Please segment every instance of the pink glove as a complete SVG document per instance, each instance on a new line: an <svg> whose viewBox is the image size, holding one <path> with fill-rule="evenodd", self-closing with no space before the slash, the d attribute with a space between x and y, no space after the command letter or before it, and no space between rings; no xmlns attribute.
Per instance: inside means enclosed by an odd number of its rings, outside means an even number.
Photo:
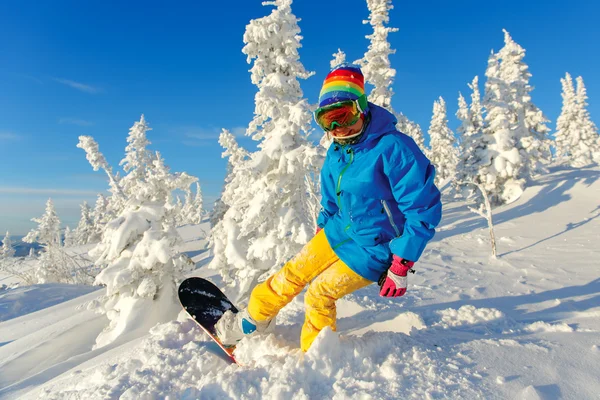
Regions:
<svg viewBox="0 0 600 400"><path fill-rule="evenodd" d="M394 254L392 263L389 269L382 274L378 282L380 289L380 296L385 297L396 297L403 296L407 290L407 273L410 271L414 273L412 269L414 262L405 260L395 255Z"/></svg>
<svg viewBox="0 0 600 400"><path fill-rule="evenodd" d="M319 227L317 227L316 230L315 235L319 233L323 228Z"/></svg>

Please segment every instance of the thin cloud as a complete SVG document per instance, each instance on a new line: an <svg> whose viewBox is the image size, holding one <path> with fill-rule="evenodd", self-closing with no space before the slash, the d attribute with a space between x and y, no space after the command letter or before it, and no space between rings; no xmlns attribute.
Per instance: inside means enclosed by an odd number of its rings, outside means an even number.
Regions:
<svg viewBox="0 0 600 400"><path fill-rule="evenodd" d="M59 120L59 124L66 124L79 126L84 127L88 127L94 125L94 123L93 122L75 118L60 118Z"/></svg>
<svg viewBox="0 0 600 400"><path fill-rule="evenodd" d="M0 141L12 141L21 139L21 136L18 135L10 132L0 132Z"/></svg>
<svg viewBox="0 0 600 400"><path fill-rule="evenodd" d="M60 189L38 188L16 187L4 187L0 186L0 193L5 194L35 195L56 196L96 196L98 193L98 191L81 190L69 189Z"/></svg>
<svg viewBox="0 0 600 400"><path fill-rule="evenodd" d="M237 137L241 137L246 136L246 132L247 128L245 127L235 127L231 129L230 130L230 131L233 135Z"/></svg>
<svg viewBox="0 0 600 400"><path fill-rule="evenodd" d="M57 78L54 78L54 81L68 86L83 92L92 94L96 94L102 92L102 89L78 82L70 80Z"/></svg>
<svg viewBox="0 0 600 400"><path fill-rule="evenodd" d="M218 140L220 132L212 129L196 128L189 128L184 134L186 138L201 140Z"/></svg>

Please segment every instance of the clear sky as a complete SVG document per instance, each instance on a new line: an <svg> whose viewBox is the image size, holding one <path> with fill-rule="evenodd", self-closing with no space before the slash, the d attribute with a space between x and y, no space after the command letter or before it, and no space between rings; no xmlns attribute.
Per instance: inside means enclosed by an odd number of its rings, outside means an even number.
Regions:
<svg viewBox="0 0 600 400"><path fill-rule="evenodd" d="M241 52L245 27L249 20L267 15L272 9L255 0L213 1L24 1L0 1L0 233L10 228L11 234L24 234L35 225L29 219L42 215L47 198L52 196L62 221L74 228L79 218L79 205L84 199L93 204L97 193L107 190L105 174L91 170L83 151L75 147L81 134L94 136L108 160L115 168L123 157L128 130L143 112L153 130L149 134L151 149L160 151L173 171L185 171L198 177L208 204L220 194L226 164L217 141L221 127L242 133L253 116L255 87L250 83L249 65ZM600 125L600 78L597 72L600 59L600 3L591 0L547 1L528 0L480 1L395 1L389 25L401 29L389 37L396 52L390 59L397 72L393 107L428 129L434 99L445 97L453 130L459 125L452 115L456 112L458 91L470 95L467 84L478 74L482 85L488 54L503 47L503 27L526 49L534 89L533 100L554 124L561 108L560 79L568 71L574 76L582 75L588 89L591 117ZM361 23L369 16L365 0L297 0L291 7L300 21L303 38L300 61L317 75L301 83L306 97L314 104L333 53L340 47L351 61L360 58L367 49L370 26ZM251 146L251 139L241 138L240 143Z"/></svg>

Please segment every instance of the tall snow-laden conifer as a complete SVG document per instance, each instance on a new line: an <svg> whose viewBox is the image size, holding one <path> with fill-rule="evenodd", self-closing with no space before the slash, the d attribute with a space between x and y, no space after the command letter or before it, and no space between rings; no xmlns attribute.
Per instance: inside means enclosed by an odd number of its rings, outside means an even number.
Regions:
<svg viewBox="0 0 600 400"><path fill-rule="evenodd" d="M334 53L333 56L334 58L330 61L330 65L331 69L335 68L337 66L346 62L346 54L340 49L338 49L338 52Z"/></svg>
<svg viewBox="0 0 600 400"><path fill-rule="evenodd" d="M5 236L2 242L2 246L0 249L0 258L9 258L14 256L15 254L15 250L12 246L12 241L11 241L9 232L7 231Z"/></svg>
<svg viewBox="0 0 600 400"><path fill-rule="evenodd" d="M311 200L307 195L307 178L316 176L323 157L307 139L311 126L312 115L310 107L301 90L299 80L311 76L300 62L298 51L301 38L297 19L291 9L292 0L278 0L262 4L276 7L268 16L251 21L246 28L243 52L253 64L251 70L251 81L259 88L255 98L255 115L246 133L259 142L258 149L237 171L229 184L241 189L221 220L228 237L217 238L225 245L215 247L215 256L211 266L220 270L225 281L237 287L237 295L245 295L255 282L274 272L301 249L313 234L315 225L314 216L309 214ZM237 181L243 177L244 182Z"/></svg>
<svg viewBox="0 0 600 400"><path fill-rule="evenodd" d="M221 233L217 233L216 225L221 221L233 200L237 189L232 185L243 183L243 178L235 178L236 174L240 173L243 169L244 162L248 159L249 153L238 144L233 134L228 129L223 129L219 137L219 143L225 150L222 154L222 158L228 157L227 168L227 172L225 177L223 190L220 197L216 202L210 215L211 231L210 239L212 244L215 245L214 240L221 240L225 235Z"/></svg>
<svg viewBox="0 0 600 400"><path fill-rule="evenodd" d="M401 112L395 112L391 103L394 92L392 86L397 71L391 67L389 56L395 53L388 40L388 33L398 32L398 28L392 28L385 25L389 23L389 13L393 8L391 0L367 0L367 5L370 12L368 20L364 20L362 24L371 24L374 33L366 36L370 43L367 51L361 59L355 62L360 65L366 82L374 86L368 97L369 101L386 109L397 117L397 129L414 139L422 151L425 151L424 139L421 127L412 121Z"/></svg>
<svg viewBox="0 0 600 400"><path fill-rule="evenodd" d="M572 146L571 159L571 165L578 167L588 166L594 162L600 163L600 140L597 126L592 121L587 108L587 93L583 78L580 76L575 79L577 84L576 93L577 116L580 126L577 143Z"/></svg>
<svg viewBox="0 0 600 400"><path fill-rule="evenodd" d="M74 232L74 245L84 245L90 243L90 240L94 237L95 233L94 223L93 219L92 210L89 206L85 200L81 206L81 216L77 227Z"/></svg>
<svg viewBox="0 0 600 400"><path fill-rule="evenodd" d="M429 131L430 141L430 148L427 153L428 158L436 168L436 184L440 184L444 180L448 178L453 177L456 169L457 159L456 141L453 133L448 126L448 123L445 100L441 97L434 102L432 118Z"/></svg>
<svg viewBox="0 0 600 400"><path fill-rule="evenodd" d="M370 24L373 29L373 33L366 36L370 43L367 51L362 59L357 61L361 68L366 81L375 86L368 96L369 101L385 108L392 112L391 101L394 93L392 87L393 81L397 71L391 67L389 56L396 52L391 48L388 38L388 34L398 31L398 29L385 26L389 23L389 11L393 8L391 0L367 0L367 5L370 12L369 19L363 21L363 24Z"/></svg>
<svg viewBox="0 0 600 400"><path fill-rule="evenodd" d="M98 194L94 209L92 215L94 231L90 238L89 243L96 243L101 240L104 229L108 223L116 217L114 210L109 205L109 201L103 194Z"/></svg>
<svg viewBox="0 0 600 400"><path fill-rule="evenodd" d="M193 200L191 204L191 209L188 215L189 223L194 224L200 224L202 220L203 215L204 215L203 211L204 205L202 192L200 184L197 182L195 183L196 189L195 194Z"/></svg>
<svg viewBox="0 0 600 400"><path fill-rule="evenodd" d="M98 171L99 169L103 169L109 178L110 191L112 195L106 207L106 212L113 214L119 213L124 206L125 200L125 196L119 184L119 178L118 174L113 174L112 169L99 149L99 146L95 140L90 136L79 136L79 142L77 146L85 151L87 159L94 171Z"/></svg>
<svg viewBox="0 0 600 400"><path fill-rule="evenodd" d="M139 121L130 128L127 140L128 144L125 149L126 152L125 157L120 163L126 174L120 181L121 187L128 198L130 198L136 195L138 182L144 182L147 178L148 167L152 165L152 154L146 149L151 143L147 138L146 132L151 130L145 120L144 115L142 115Z"/></svg>
<svg viewBox="0 0 600 400"><path fill-rule="evenodd" d="M145 133L149 129L143 118L131 128L123 164L128 174L123 177L125 192L129 194L125 207L119 215L107 225L101 241L89 254L96 259L96 265L103 268L97 277L95 283L106 287L106 295L99 306L111 322L96 339L96 348L102 347L112 342L122 335L144 333L157 323L170 320L180 307L176 295L176 286L183 274L194 265L189 258L177 252L181 239L175 227L175 209L173 205L173 191L187 189L197 179L184 173L171 173L158 152L150 154L146 148L148 142Z"/></svg>
<svg viewBox="0 0 600 400"><path fill-rule="evenodd" d="M49 198L46 205L44 214L39 218L34 218L31 220L39 225L30 231L23 239L24 242L31 243L37 242L46 247L60 247L61 243L60 220L55 210L54 204L51 198Z"/></svg>
<svg viewBox="0 0 600 400"><path fill-rule="evenodd" d="M42 247L39 260L33 271L34 276L37 283L61 282L69 282L70 276L61 251L62 244L60 226L60 220L56 212L52 199L48 199L44 215L40 218L33 218L32 221L38 223L38 227L31 230L23 239L24 242L31 243L38 242Z"/></svg>
<svg viewBox="0 0 600 400"><path fill-rule="evenodd" d="M507 87L508 105L511 112L509 123L514 135L521 157L523 169L523 178L529 180L534 176L545 171L545 165L549 163L551 159L549 131L547 124L549 122L540 109L533 103L531 95L533 88L529 82L532 76L527 65L524 61L525 49L515 42L507 31L503 29L505 46L496 54L500 60L499 77Z"/></svg>
<svg viewBox="0 0 600 400"><path fill-rule="evenodd" d="M510 103L514 100L508 83L500 77L500 62L497 55L492 52L488 60L488 66L486 70L485 96L483 101L486 112L484 120L483 135L481 143L481 160L477 175L474 183L481 183L486 190L491 203L496 205L511 202L519 198L523 191L525 183L525 178L522 165L523 161L518 146L518 139L515 132L512 128L513 115Z"/></svg>
<svg viewBox="0 0 600 400"><path fill-rule="evenodd" d="M468 86L472 89L471 98L471 104L469 107L461 93L458 100L459 108L456 114L461 124L457 131L460 137L460 143L459 147L457 169L455 177L455 185L462 186L464 182L475 182L482 161L485 157L486 153L482 130L483 126L483 121L481 99L478 83L477 75ZM465 189L471 191L475 188L469 186Z"/></svg>

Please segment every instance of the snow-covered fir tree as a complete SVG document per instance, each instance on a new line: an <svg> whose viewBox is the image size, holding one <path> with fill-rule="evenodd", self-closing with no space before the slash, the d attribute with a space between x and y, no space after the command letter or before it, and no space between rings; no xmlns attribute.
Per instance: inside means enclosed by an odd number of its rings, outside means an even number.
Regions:
<svg viewBox="0 0 600 400"><path fill-rule="evenodd" d="M466 182L474 181L478 173L483 156L486 152L482 134L483 122L481 99L478 83L477 75L469 86L472 90L470 107L460 92L458 102L459 107L456 115L461 124L457 130L460 138L460 142L458 154L458 160L454 182L457 189ZM462 189L467 189L468 192L472 192L475 188L470 186Z"/></svg>
<svg viewBox="0 0 600 400"><path fill-rule="evenodd" d="M137 330L143 332L158 322L170 320L180 307L176 297L176 287L184 272L194 265L187 257L176 252L181 239L175 228L175 217L173 203L173 191L187 189L196 179L184 173L170 173L159 153L151 154L146 150L147 140L144 135L148 128L143 118L130 130L126 157L123 162L128 173L123 179L126 190L130 195L125 208L118 217L107 225L101 242L89 254L96 259L96 265L104 268L96 278L95 284L105 286L107 291L100 307L110 320L109 324L96 340L96 347L102 347L112 342L123 334Z"/></svg>
<svg viewBox="0 0 600 400"><path fill-rule="evenodd" d="M7 230L5 237L2 241L2 247L0 247L0 259L3 258L9 258L14 256L15 254L15 250L13 247L12 242L10 238L10 234Z"/></svg>
<svg viewBox="0 0 600 400"><path fill-rule="evenodd" d="M366 36L370 43L362 59L356 61L361 67L366 83L371 84L373 88L368 96L369 101L385 108L396 116L398 130L412 138L423 151L425 151L424 136L420 125L412 121L401 112L394 111L392 104L392 99L394 92L392 86L397 71L391 67L389 56L395 53L388 40L388 34L399 30L386 26L389 22L389 13L393 8L391 0L367 0L367 5L370 12L368 20L363 21L364 24L371 24L374 33Z"/></svg>
<svg viewBox="0 0 600 400"><path fill-rule="evenodd" d="M511 202L519 198L523 191L526 182L523 170L523 159L518 147L518 139L515 132L512 128L513 115L510 104L513 100L509 85L499 75L500 63L497 55L492 52L489 57L486 73L485 93L483 103L486 111L484 119L483 137L481 143L480 155L481 159L477 174L474 178L474 182L483 184L491 203L496 205Z"/></svg>
<svg viewBox="0 0 600 400"><path fill-rule="evenodd" d="M577 87L576 92L577 119L579 122L579 130L576 142L572 142L572 147L570 157L570 164L575 167L582 167L590 165L595 162L600 164L600 140L597 126L592 121L587 108L587 93L583 78L580 76L576 78Z"/></svg>
<svg viewBox="0 0 600 400"><path fill-rule="evenodd" d="M188 203L190 205L187 211L187 215L188 223L193 224L200 224L202 220L204 213L204 208L203 197L201 187L197 181L195 184L195 194L193 198L190 202L186 201L186 207Z"/></svg>
<svg viewBox="0 0 600 400"><path fill-rule="evenodd" d="M114 210L110 207L109 200L102 194L98 194L94 209L92 215L94 231L90 238L89 243L96 243L101 240L104 229L108 223L116 217Z"/></svg>
<svg viewBox="0 0 600 400"><path fill-rule="evenodd" d="M396 116L398 120L397 129L401 132L411 137L422 151L425 153L426 151L425 140L423 132L421 126L417 123L408 119L405 115L399 112Z"/></svg>
<svg viewBox="0 0 600 400"><path fill-rule="evenodd" d="M362 24L370 24L373 29L373 33L366 36L370 43L367 51L362 59L355 61L360 65L366 81L374 86L373 90L369 93L368 98L371 102L392 111L391 104L393 93L392 84L397 71L391 67L389 56L396 52L391 48L388 38L388 34L399 30L385 25L389 23L389 11L393 8L391 0L367 0L367 5L370 13L368 20L364 20Z"/></svg>
<svg viewBox="0 0 600 400"><path fill-rule="evenodd" d="M124 208L126 199L124 194L119 184L120 179L118 173L114 175L112 169L99 149L99 146L91 136L79 136L79 142L77 146L85 151L87 159L94 171L98 171L99 169L103 169L109 178L109 184L111 196L104 207L104 213L107 215L113 216L119 213ZM106 217L106 222L112 218Z"/></svg>
<svg viewBox="0 0 600 400"><path fill-rule="evenodd" d="M224 183L223 190L220 196L217 200L210 214L211 232L211 238L218 240L223 236L220 231L217 235L216 226L223 218L230 205L234 200L235 193L237 188L232 187L234 183L240 184L244 180L239 178L235 179L235 174L239 173L243 168L244 161L248 159L249 153L237 143L234 135L228 129L223 129L219 137L219 144L225 149L221 156L228 159Z"/></svg>
<svg viewBox="0 0 600 400"><path fill-rule="evenodd" d="M297 19L291 9L292 0L278 0L262 4L276 7L268 16L253 20L246 27L243 52L253 64L251 70L251 81L259 88L255 98L255 115L246 133L259 142L258 148L242 166L234 168L234 175L228 185L244 189L236 192L236 197L230 204L223 195L222 200L228 208L221 222L225 234L212 232L215 256L210 266L219 270L227 283L235 285L238 296L245 295L255 282L272 273L299 251L314 233L315 225L314 216L309 214L311 198L307 196L307 177L315 177L322 163L322 154L306 139L311 129L312 115L310 107L301 90L299 79L306 79L311 75L300 62L298 53L301 37Z"/></svg>
<svg viewBox="0 0 600 400"><path fill-rule="evenodd" d="M187 220L187 216L185 215L184 214L185 210L184 209L184 204L180 197L181 196L176 196L176 200L174 206L173 205L174 211L173 209L175 216L175 222L176 226L181 226L185 225ZM189 188L185 189L189 191Z"/></svg>
<svg viewBox="0 0 600 400"><path fill-rule="evenodd" d="M430 127L428 132L430 137L430 147L426 153L429 159L436 169L436 174L435 181L438 185L446 179L454 176L458 159L456 146L456 140L453 133L448 126L448 122L446 108L446 103L441 96L437 101L434 102L433 111Z"/></svg>
<svg viewBox="0 0 600 400"><path fill-rule="evenodd" d="M483 129L484 124L483 117L483 108L481 100L481 96L479 86L479 77L475 76L472 82L468 86L471 90L471 103L469 109L469 118L470 118L473 131L473 135L479 132Z"/></svg>
<svg viewBox="0 0 600 400"><path fill-rule="evenodd" d="M500 63L498 74L498 78L504 81L508 92L508 105L511 112L509 129L513 130L517 147L520 151L523 169L523 176L527 181L537 174L545 172L545 165L549 163L552 157L550 149L551 143L549 136L550 128L546 125L549 121L532 101L531 93L534 88L529 84L531 76L528 66L524 61L525 49L515 42L507 31L503 29L505 46L497 53Z"/></svg>
<svg viewBox="0 0 600 400"><path fill-rule="evenodd" d="M60 220L56 212L53 201L50 197L46 203L44 214L39 218L32 218L32 221L38 224L38 226L30 231L23 239L24 242L29 243L38 242L40 245L48 247L60 247L61 243Z"/></svg>
<svg viewBox="0 0 600 400"><path fill-rule="evenodd" d="M69 226L66 226L63 236L63 243L64 247L72 247L77 245L77 243L75 233Z"/></svg>
<svg viewBox="0 0 600 400"><path fill-rule="evenodd" d="M71 278L61 250L62 243L61 238L60 220L56 212L52 199L48 199L46 204L45 211L41 218L33 218L32 221L38 223L38 226L30 231L23 239L24 242L29 243L38 242L42 247L39 261L34 268L34 275L37 283L60 282L68 282Z"/></svg>
<svg viewBox="0 0 600 400"><path fill-rule="evenodd" d="M578 108L573 80L570 74L567 72L565 77L560 79L562 88L561 96L563 101L560 115L557 120L557 127L555 135L555 158L560 162L570 162L571 150L574 144L576 148L579 137L580 126L578 116Z"/></svg>
<svg viewBox="0 0 600 400"><path fill-rule="evenodd" d="M83 245L88 244L94 235L96 230L94 226L94 223L92 211L87 202L88 201L84 201L80 207L81 211L81 216L78 225L74 231L74 245Z"/></svg>
<svg viewBox="0 0 600 400"><path fill-rule="evenodd" d="M335 68L337 66L346 62L346 54L340 49L338 49L338 52L334 53L333 56L334 58L330 61L330 65L331 69Z"/></svg>
<svg viewBox="0 0 600 400"><path fill-rule="evenodd" d="M119 162L126 174L119 182L121 188L127 197L129 199L136 196L136 190L138 186L138 182L142 182L146 181L148 172L153 160L153 154L147 148L151 143L148 139L146 133L151 130L145 120L144 115L142 115L139 121L134 124L130 129L127 139L128 144L125 149L125 158Z"/></svg>

